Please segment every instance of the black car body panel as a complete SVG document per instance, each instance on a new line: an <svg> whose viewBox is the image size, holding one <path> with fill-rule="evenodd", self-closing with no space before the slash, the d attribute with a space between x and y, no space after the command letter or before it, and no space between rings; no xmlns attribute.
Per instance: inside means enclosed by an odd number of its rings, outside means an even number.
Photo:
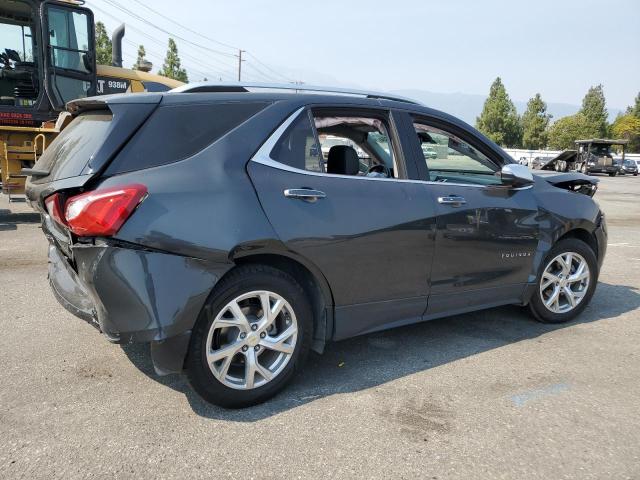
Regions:
<svg viewBox="0 0 640 480"><path fill-rule="evenodd" d="M592 179L582 175L535 177L535 184L518 189L503 185L472 185L431 181L411 122L421 117L469 142L498 166L513 163L507 154L473 128L445 113L405 102L351 96L262 93L209 93L203 92L113 96L71 102L69 109L76 116L107 109L114 118L103 143L73 174L60 179L54 174L30 178L26 192L32 205L42 214L43 231L50 241L50 280L56 297L70 312L94 324L114 342L151 342L154 364L160 374L181 370L191 330L218 281L240 264L257 261L289 267L316 300L314 348L320 352L325 342L390 327L497 305L527 303L543 258L558 239L571 233L591 241L601 264L606 248L606 225L597 204L575 186L593 185ZM386 116L401 178L376 178L316 173L286 166L270 157L269 142L282 134L284 126L302 112L315 108L352 109ZM144 126L163 108L215 104L234 104L251 101L258 106L197 152L136 169L134 146L145 134ZM113 237L79 238L53 220L43 201L55 192L67 198L77 193L131 184L144 184L147 195ZM289 189L313 189L326 195L321 200L310 202L287 198L283 193ZM464 196L466 205L440 205L440 196Z"/></svg>

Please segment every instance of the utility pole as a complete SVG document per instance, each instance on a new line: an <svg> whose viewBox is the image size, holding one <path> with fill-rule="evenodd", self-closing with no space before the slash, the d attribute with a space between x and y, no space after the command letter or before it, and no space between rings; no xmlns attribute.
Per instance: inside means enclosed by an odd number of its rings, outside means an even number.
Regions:
<svg viewBox="0 0 640 480"><path fill-rule="evenodd" d="M238 60L238 79L239 83L241 81L242 63L243 62L242 55L245 51L241 49L239 49Z"/></svg>

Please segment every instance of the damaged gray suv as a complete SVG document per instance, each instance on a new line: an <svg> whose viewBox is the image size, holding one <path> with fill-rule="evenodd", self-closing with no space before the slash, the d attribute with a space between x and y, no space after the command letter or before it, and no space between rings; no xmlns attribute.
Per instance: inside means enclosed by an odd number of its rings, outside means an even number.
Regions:
<svg viewBox="0 0 640 480"><path fill-rule="evenodd" d="M465 312L509 304L526 305L539 322L570 321L586 307L595 289L606 246L605 217L593 200L597 179L576 173L533 175L473 128L451 116L406 99L381 94L296 86L204 84L188 85L170 93L108 96L74 101L67 106L74 119L29 171L27 193L32 206L41 213L43 230L49 241L49 276L53 292L64 308L98 328L113 343L148 342L157 374L185 371L194 389L208 401L226 407L243 407L264 401L282 389L301 366L309 349L321 353L326 343L361 334Z"/></svg>

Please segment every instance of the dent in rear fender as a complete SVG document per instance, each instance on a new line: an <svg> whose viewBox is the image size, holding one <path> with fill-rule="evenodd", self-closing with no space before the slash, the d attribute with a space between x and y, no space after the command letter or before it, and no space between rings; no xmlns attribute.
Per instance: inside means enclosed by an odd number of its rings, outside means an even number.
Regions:
<svg viewBox="0 0 640 480"><path fill-rule="evenodd" d="M101 328L106 334L120 342L161 340L191 330L209 294L219 279L231 268L232 264L219 264L181 256L137 249L122 248L108 245L76 248L74 252L78 266L79 274L95 301L95 308Z"/></svg>

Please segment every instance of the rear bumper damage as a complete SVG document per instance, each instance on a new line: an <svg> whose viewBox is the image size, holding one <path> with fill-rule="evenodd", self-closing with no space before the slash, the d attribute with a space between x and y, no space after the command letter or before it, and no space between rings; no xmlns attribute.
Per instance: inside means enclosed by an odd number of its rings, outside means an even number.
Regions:
<svg viewBox="0 0 640 480"><path fill-rule="evenodd" d="M52 244L49 250L49 278L54 295L67 310L96 327L113 343L150 342L153 361L158 374L164 374L181 371L188 345L191 331L206 300L213 287L230 266L165 253L134 248L125 248L104 242L93 245L78 245L73 248L74 265Z"/></svg>

